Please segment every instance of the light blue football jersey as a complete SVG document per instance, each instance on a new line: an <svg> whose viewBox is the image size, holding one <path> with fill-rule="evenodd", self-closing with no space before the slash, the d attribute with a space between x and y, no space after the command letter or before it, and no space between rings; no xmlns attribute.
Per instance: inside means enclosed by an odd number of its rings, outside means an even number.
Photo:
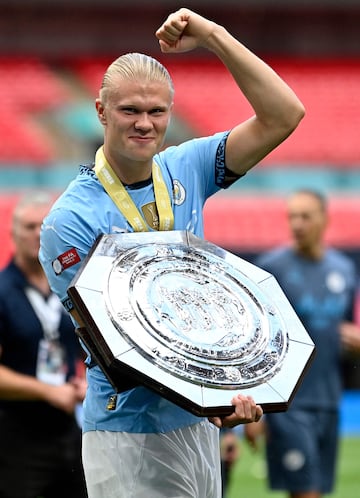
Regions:
<svg viewBox="0 0 360 498"><path fill-rule="evenodd" d="M41 233L40 261L46 273L52 289L60 298L68 311L72 310L72 304L67 294L67 288L99 235L131 232L132 228L103 188L91 166L82 166L78 175L56 202L44 222ZM226 188L225 147L228 131L210 137L194 139L177 146L170 147L156 155L154 159L159 165L170 196L174 217L174 230L187 230L203 238L203 209L206 199L222 188ZM168 401L151 390L141 386L118 394L115 409L109 410L107 407L110 396L114 394L114 389L98 366L88 368L88 390L84 404L83 417L83 431L100 430L135 432L165 432L199 422L198 417ZM126 188L138 209L146 218L146 209L154 203L154 192L151 181Z"/></svg>

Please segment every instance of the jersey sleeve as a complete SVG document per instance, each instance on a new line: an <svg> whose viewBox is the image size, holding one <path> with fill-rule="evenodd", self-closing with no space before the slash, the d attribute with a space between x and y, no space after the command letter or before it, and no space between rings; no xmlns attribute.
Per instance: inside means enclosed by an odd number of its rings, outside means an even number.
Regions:
<svg viewBox="0 0 360 498"><path fill-rule="evenodd" d="M70 312L74 308L67 293L68 287L78 271L96 239L96 235L89 224L80 219L74 211L62 209L54 209L45 219L41 230L39 259L42 266L48 279L51 290L58 295L66 310Z"/></svg>

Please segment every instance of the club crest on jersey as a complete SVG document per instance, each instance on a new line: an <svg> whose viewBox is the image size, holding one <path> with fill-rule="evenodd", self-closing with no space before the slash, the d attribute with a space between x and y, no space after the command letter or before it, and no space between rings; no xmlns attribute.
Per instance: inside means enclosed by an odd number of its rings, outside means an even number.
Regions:
<svg viewBox="0 0 360 498"><path fill-rule="evenodd" d="M173 182L173 189L174 203L177 205L182 205L185 200L186 194L184 186L177 180L175 179Z"/></svg>
<svg viewBox="0 0 360 498"><path fill-rule="evenodd" d="M335 271L331 271L326 277L326 283L327 287L331 292L339 294L339 293L343 292L346 286L346 282L344 276L339 272Z"/></svg>

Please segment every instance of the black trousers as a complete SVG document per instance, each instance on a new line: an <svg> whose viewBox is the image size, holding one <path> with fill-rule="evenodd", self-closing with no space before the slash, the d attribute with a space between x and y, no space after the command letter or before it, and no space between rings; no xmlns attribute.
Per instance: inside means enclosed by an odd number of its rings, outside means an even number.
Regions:
<svg viewBox="0 0 360 498"><path fill-rule="evenodd" d="M43 432L40 428L25 431L23 427L18 426L12 421L0 416L0 498L87 498L86 490L81 461L81 432L75 420L67 429L56 434Z"/></svg>

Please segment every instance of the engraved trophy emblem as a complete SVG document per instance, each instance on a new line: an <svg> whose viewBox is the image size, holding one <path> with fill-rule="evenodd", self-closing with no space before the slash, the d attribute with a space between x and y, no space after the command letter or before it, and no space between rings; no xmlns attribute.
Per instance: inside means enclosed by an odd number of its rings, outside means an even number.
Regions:
<svg viewBox="0 0 360 498"><path fill-rule="evenodd" d="M314 345L275 279L272 275L215 245L201 239L185 231L104 235L96 242L84 264L67 290L86 326L86 336L84 340L114 386L120 390L124 374L198 415L218 415L230 413L232 409L230 401L235 391L251 395L265 412L286 410L312 358Z"/></svg>

